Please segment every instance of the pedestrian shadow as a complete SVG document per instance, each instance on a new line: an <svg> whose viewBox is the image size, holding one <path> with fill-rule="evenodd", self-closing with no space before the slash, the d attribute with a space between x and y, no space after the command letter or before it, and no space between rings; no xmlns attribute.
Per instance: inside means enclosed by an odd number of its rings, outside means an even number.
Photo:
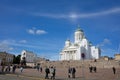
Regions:
<svg viewBox="0 0 120 80"><path fill-rule="evenodd" d="M0 72L0 75L5 75L5 73L4 72Z"/></svg>
<svg viewBox="0 0 120 80"><path fill-rule="evenodd" d="M54 79L57 80L83 80L83 78L77 77L75 78L70 78L58 79Z"/></svg>
<svg viewBox="0 0 120 80"><path fill-rule="evenodd" d="M0 72L0 75L11 74L13 73L10 72Z"/></svg>

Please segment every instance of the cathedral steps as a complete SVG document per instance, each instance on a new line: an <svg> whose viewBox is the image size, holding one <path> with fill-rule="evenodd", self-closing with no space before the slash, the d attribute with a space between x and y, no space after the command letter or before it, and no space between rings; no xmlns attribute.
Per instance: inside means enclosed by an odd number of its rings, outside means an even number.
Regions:
<svg viewBox="0 0 120 80"><path fill-rule="evenodd" d="M119 61L111 60L107 61L103 60L105 61L99 60L96 62L95 62L92 60L85 60L83 61L49 61L42 63L42 65L43 67L48 66L54 66L60 68L67 68L72 66L78 68L83 67L83 66L87 68L90 66L95 66L99 68L110 68L114 66L115 67L120 67L120 62Z"/></svg>

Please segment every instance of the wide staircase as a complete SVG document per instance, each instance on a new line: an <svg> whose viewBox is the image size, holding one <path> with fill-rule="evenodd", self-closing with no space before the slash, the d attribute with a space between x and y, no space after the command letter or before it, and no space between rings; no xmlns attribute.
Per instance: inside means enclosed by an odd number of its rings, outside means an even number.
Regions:
<svg viewBox="0 0 120 80"><path fill-rule="evenodd" d="M83 66L87 68L87 67L92 66L96 66L98 68L110 68L114 66L114 67L119 68L120 66L120 62L119 61L111 60L108 61L104 60L99 60L95 61L91 60L86 60L82 61L47 61L42 63L43 68L44 67L48 66L46 67L53 66L54 66L58 68L63 68L74 67L79 68Z"/></svg>

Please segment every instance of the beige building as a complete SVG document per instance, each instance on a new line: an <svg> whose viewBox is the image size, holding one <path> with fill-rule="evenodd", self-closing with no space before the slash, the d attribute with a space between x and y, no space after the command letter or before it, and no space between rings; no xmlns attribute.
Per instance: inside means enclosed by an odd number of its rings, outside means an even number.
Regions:
<svg viewBox="0 0 120 80"><path fill-rule="evenodd" d="M115 60L120 60L120 54L115 54Z"/></svg>
<svg viewBox="0 0 120 80"><path fill-rule="evenodd" d="M104 56L104 60L108 61L109 59L109 57L108 56Z"/></svg>
<svg viewBox="0 0 120 80"><path fill-rule="evenodd" d="M15 55L11 54L10 54L6 52L0 52L0 56L1 62L5 65L7 65L13 63L13 56Z"/></svg>
<svg viewBox="0 0 120 80"><path fill-rule="evenodd" d="M107 56L102 56L98 59L100 60L105 61L111 60L111 58Z"/></svg>

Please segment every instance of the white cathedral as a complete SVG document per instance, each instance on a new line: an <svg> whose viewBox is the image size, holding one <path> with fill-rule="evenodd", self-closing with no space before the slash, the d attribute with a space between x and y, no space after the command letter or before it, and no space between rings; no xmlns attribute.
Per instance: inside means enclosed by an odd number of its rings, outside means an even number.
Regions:
<svg viewBox="0 0 120 80"><path fill-rule="evenodd" d="M89 42L86 38L82 29L79 28L75 31L74 36L74 43L71 43L70 40L66 40L65 42L65 46L64 47L60 53L60 58L61 62L63 60L79 60L86 59L84 60L99 59L100 57L101 52L100 49L97 47L92 45L91 42Z"/></svg>

